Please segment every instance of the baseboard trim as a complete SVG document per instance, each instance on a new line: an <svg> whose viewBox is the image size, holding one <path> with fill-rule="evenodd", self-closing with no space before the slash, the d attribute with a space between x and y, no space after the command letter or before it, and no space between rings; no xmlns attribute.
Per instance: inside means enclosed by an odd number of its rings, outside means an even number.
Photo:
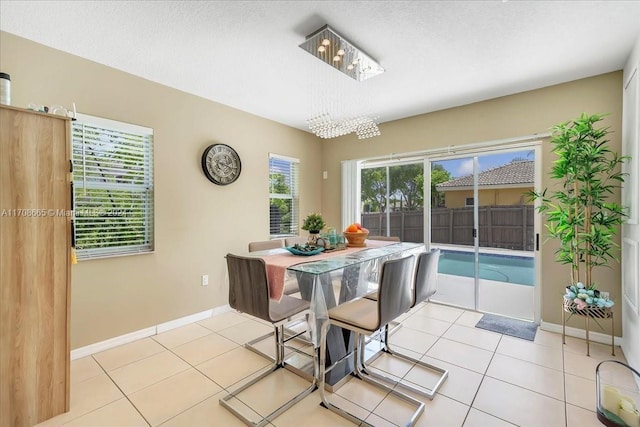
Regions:
<svg viewBox="0 0 640 427"><path fill-rule="evenodd" d="M136 331L109 339L83 347L78 348L71 351L71 360L73 360L91 355L103 351L144 338L154 335L156 335L156 326L151 327Z"/></svg>
<svg viewBox="0 0 640 427"><path fill-rule="evenodd" d="M100 352L147 337L151 336L206 319L216 315L231 311L231 307L227 304L226 305L207 310L167 322L115 337L99 342L75 349L70 352L70 359L73 360L88 356Z"/></svg>
<svg viewBox="0 0 640 427"><path fill-rule="evenodd" d="M611 335L599 332L590 331L589 334L590 341L601 343L607 345L611 345ZM577 338L586 339L586 331L582 329L567 326L565 329L565 335ZM540 324L540 329L551 332L562 334L562 325L542 321ZM622 342L622 337L616 336L614 338L614 345L621 346Z"/></svg>
<svg viewBox="0 0 640 427"><path fill-rule="evenodd" d="M157 334L159 334L180 327L202 320L206 319L211 317L214 310L211 309L196 313L176 319L156 325L157 330Z"/></svg>

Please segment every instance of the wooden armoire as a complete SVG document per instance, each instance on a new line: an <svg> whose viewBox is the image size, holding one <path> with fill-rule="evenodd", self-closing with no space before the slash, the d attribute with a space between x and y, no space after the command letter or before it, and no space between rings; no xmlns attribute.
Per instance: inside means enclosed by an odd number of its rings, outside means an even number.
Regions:
<svg viewBox="0 0 640 427"><path fill-rule="evenodd" d="M70 354L70 310L71 232L70 118L0 105L0 427L14 427L31 426L69 410L70 401L69 384Z"/></svg>

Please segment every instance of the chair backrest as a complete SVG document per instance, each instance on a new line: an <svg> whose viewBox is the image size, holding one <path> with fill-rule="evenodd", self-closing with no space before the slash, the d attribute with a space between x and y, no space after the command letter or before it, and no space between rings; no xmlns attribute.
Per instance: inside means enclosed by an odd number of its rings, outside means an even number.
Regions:
<svg viewBox="0 0 640 427"><path fill-rule="evenodd" d="M298 244L302 245L308 242L308 238L302 237L287 237L289 238L285 238L285 246L292 246L296 244Z"/></svg>
<svg viewBox="0 0 640 427"><path fill-rule="evenodd" d="M233 308L241 312L246 313L267 321L271 322L269 306L269 291L266 270L266 266L264 260L260 258L244 257L231 254L226 255L229 279L229 305Z"/></svg>
<svg viewBox="0 0 640 427"><path fill-rule="evenodd" d="M412 290L412 274L413 270L414 256L409 255L401 258L385 261L382 265L378 293L378 301L379 327L384 326L411 308L413 299Z"/></svg>
<svg viewBox="0 0 640 427"><path fill-rule="evenodd" d="M262 241L250 242L248 245L248 252L252 252L271 249L282 248L284 247L284 239L275 239L273 240Z"/></svg>
<svg viewBox="0 0 640 427"><path fill-rule="evenodd" d="M401 241L399 237L395 236L371 236L371 235L367 237L367 240L372 240L391 241L399 242Z"/></svg>
<svg viewBox="0 0 640 427"><path fill-rule="evenodd" d="M437 289L437 279L438 263L441 251L438 248L429 252L421 253L418 257L414 286L414 299L412 307L428 299L436 293Z"/></svg>

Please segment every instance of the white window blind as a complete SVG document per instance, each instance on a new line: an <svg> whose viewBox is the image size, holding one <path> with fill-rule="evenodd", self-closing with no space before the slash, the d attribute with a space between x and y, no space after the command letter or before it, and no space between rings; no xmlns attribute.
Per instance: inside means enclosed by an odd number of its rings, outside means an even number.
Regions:
<svg viewBox="0 0 640 427"><path fill-rule="evenodd" d="M79 114L72 126L72 148L74 195L74 227L76 250L79 259L131 254L153 251L153 222L154 214L153 191L153 129Z"/></svg>
<svg viewBox="0 0 640 427"><path fill-rule="evenodd" d="M298 222L299 214L299 159L282 156L270 153L269 158L270 196L269 204L270 206L269 214L270 220L270 236L275 237L291 235L297 235L299 231L299 226Z"/></svg>

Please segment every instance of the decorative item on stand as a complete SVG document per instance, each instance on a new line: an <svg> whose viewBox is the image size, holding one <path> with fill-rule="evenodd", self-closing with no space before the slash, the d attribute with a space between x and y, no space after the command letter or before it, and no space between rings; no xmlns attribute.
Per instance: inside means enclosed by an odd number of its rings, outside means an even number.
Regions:
<svg viewBox="0 0 640 427"><path fill-rule="evenodd" d="M315 245L317 239L320 232L326 225L320 213L310 213L304 220L302 227L303 230L309 231L309 236L308 243L314 245Z"/></svg>
<svg viewBox="0 0 640 427"><path fill-rule="evenodd" d="M567 286L564 298L567 311L576 310L582 310L588 307L595 308L605 309L613 307L614 301L609 299L608 295L599 291L596 287L595 283L587 287L581 282L579 282L574 285ZM604 316L594 316L597 317L606 317Z"/></svg>
<svg viewBox="0 0 640 427"><path fill-rule="evenodd" d="M627 159L610 150L607 145L609 128L594 128L595 124L603 119L604 115L588 115L583 113L579 118L554 126L551 142L558 157L549 175L560 184L559 189L548 194L548 188L540 192L530 191L531 200L540 200L541 204L537 210L546 214L549 238L557 239L561 245L556 251L556 259L559 263L570 265L570 284L566 287L563 299L563 332L564 328L564 312L585 316L587 339L587 356L589 352L589 318L613 318L611 307L615 304L608 298L608 294L597 290L597 285L592 277L593 267L606 266L613 260L618 261L616 253L620 246L613 241L619 227L625 215L624 208L614 201L609 201L609 197L624 181L624 175L619 168Z"/></svg>

